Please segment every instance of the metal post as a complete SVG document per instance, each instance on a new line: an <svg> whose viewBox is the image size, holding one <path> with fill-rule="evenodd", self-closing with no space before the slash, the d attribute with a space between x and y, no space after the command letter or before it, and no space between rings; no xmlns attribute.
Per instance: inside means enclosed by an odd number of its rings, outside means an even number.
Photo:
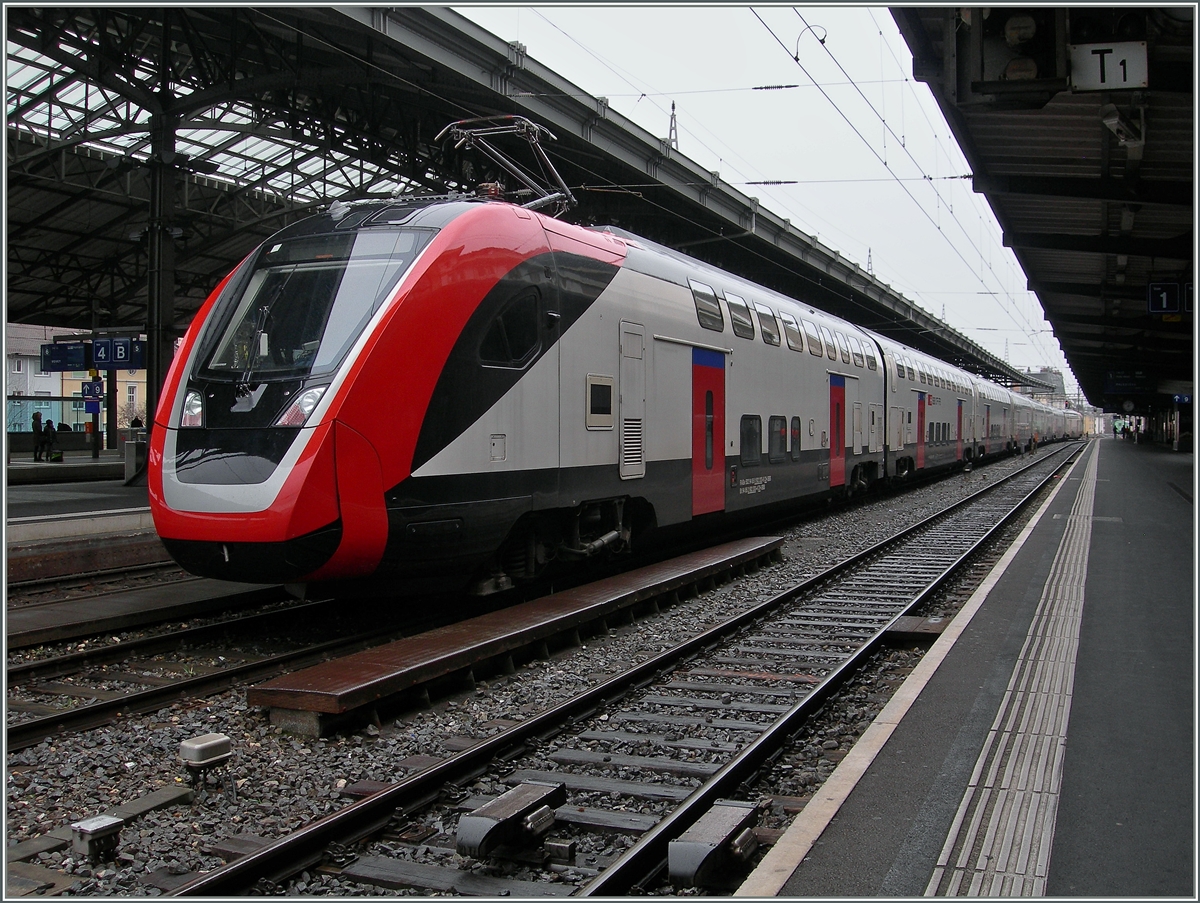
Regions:
<svg viewBox="0 0 1200 903"><path fill-rule="evenodd" d="M148 232L148 298L146 359L147 379L147 431L152 430L160 390L173 354L174 289L174 246L170 231L170 222L175 200L175 173L174 162L175 118L169 114L157 113L151 116L150 217Z"/></svg>
<svg viewBox="0 0 1200 903"><path fill-rule="evenodd" d="M108 401L106 405L106 447L110 449L118 448L118 401L117 370L107 370L106 375L106 385L105 390Z"/></svg>

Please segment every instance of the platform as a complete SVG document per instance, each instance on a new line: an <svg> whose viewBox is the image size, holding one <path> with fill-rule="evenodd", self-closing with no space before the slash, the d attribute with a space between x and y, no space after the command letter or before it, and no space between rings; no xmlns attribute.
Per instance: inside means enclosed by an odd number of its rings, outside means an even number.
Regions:
<svg viewBox="0 0 1200 903"><path fill-rule="evenodd" d="M698 551L455 623L278 677L247 690L248 705L270 707L272 723L301 734L319 736L350 713L421 684L462 670L487 659L510 654L516 650L616 614L640 602L669 594L741 567L757 567L759 562L776 558L784 540L779 537L750 537Z"/></svg>
<svg viewBox="0 0 1200 903"><path fill-rule="evenodd" d="M86 482L90 481L124 480L126 470L124 457L116 450L103 450L98 457L93 457L92 451L66 451L62 462L36 461L32 460L32 452L10 453L6 464L8 486Z"/></svg>
<svg viewBox="0 0 1200 903"><path fill-rule="evenodd" d="M864 735L736 894L743 896L1178 896L1195 898L1194 717L1195 649L1193 455L1111 439L1095 440L1011 549Z"/></svg>

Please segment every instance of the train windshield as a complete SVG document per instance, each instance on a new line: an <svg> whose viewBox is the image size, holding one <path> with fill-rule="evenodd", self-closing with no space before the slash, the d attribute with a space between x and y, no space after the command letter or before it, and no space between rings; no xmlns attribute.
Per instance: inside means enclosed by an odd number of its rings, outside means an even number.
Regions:
<svg viewBox="0 0 1200 903"><path fill-rule="evenodd" d="M386 301L419 252L434 234L428 230L375 230L340 234L309 236L265 245L239 291L221 301L222 309L215 312L209 348L202 355L204 375L264 380L301 378L334 371L376 310Z"/></svg>

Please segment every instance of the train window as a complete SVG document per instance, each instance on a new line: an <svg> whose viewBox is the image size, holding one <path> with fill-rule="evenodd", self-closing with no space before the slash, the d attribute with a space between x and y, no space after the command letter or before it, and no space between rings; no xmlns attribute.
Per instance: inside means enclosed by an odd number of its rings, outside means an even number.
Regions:
<svg viewBox="0 0 1200 903"><path fill-rule="evenodd" d="M907 378L911 381L915 381L916 379L912 360L905 356L904 360L907 373Z"/></svg>
<svg viewBox="0 0 1200 903"><path fill-rule="evenodd" d="M790 453L792 461L798 461L800 457L801 443L801 433L802 429L800 417L793 417L791 420L791 446Z"/></svg>
<svg viewBox="0 0 1200 903"><path fill-rule="evenodd" d="M808 342L808 349L811 354L819 357L823 356L824 352L821 338L816 325L812 322L806 319L802 319L804 329Z"/></svg>
<svg viewBox="0 0 1200 903"><path fill-rule="evenodd" d="M390 298L397 283L434 232L390 230L378 232L312 236L268 244L256 257L249 275L234 281L215 307L200 350L205 375L221 376L242 375L249 379L294 378L330 372L338 366L375 311Z"/></svg>
<svg viewBox="0 0 1200 903"><path fill-rule="evenodd" d="M770 463L781 463L787 459L788 431L787 418L780 416L770 416L768 426L768 458Z"/></svg>
<svg viewBox="0 0 1200 903"><path fill-rule="evenodd" d="M796 351L804 351L803 341L799 325L794 317L783 311L779 311L779 319L783 326L783 330L786 337L789 348Z"/></svg>
<svg viewBox="0 0 1200 903"><path fill-rule="evenodd" d="M754 415L743 415L741 419L740 436L741 440L740 459L742 466L749 466L761 464L761 432L762 428L761 417Z"/></svg>
<svg viewBox="0 0 1200 903"><path fill-rule="evenodd" d="M754 307L759 319L763 341L768 344L776 346L780 345L780 332L774 314L768 306L755 302Z"/></svg>
<svg viewBox="0 0 1200 903"><path fill-rule="evenodd" d="M729 309L732 327L735 335L747 339L753 339L756 333L747 303L739 296L726 292L725 299Z"/></svg>
<svg viewBox="0 0 1200 903"><path fill-rule="evenodd" d="M539 294L536 288L531 287L523 291L498 314L486 331L479 347L479 356L482 363L489 366L517 368L525 366L533 357L539 345L538 324L538 306Z"/></svg>
<svg viewBox="0 0 1200 903"><path fill-rule="evenodd" d="M835 333L837 342L841 353L841 360L848 365L851 361L850 349L846 337L839 331Z"/></svg>
<svg viewBox="0 0 1200 903"><path fill-rule="evenodd" d="M918 377L921 384L926 384L926 374L924 370L918 362Z"/></svg>
<svg viewBox="0 0 1200 903"><path fill-rule="evenodd" d="M833 336L829 329L824 326L820 326L821 333L823 338L827 357L831 360L837 361L837 350Z"/></svg>
<svg viewBox="0 0 1200 903"><path fill-rule="evenodd" d="M613 408L613 398L615 383L614 377L591 374L587 374L586 379L587 399L586 428L590 430L612 430L614 425Z"/></svg>
<svg viewBox="0 0 1200 903"><path fill-rule="evenodd" d="M850 344L853 361L856 366L860 368L864 367L865 363L861 344L857 338L852 335L847 337Z"/></svg>
<svg viewBox="0 0 1200 903"><path fill-rule="evenodd" d="M904 367L900 356L898 354L895 358L896 375L899 380L905 378Z"/></svg>
<svg viewBox="0 0 1200 903"><path fill-rule="evenodd" d="M864 340L862 344L863 346L867 368L872 371L876 371L878 366L875 348L870 340Z"/></svg>
<svg viewBox="0 0 1200 903"><path fill-rule="evenodd" d="M720 332L724 332L724 320L719 302L711 286L689 280L690 285L694 298L699 323L704 328Z"/></svg>

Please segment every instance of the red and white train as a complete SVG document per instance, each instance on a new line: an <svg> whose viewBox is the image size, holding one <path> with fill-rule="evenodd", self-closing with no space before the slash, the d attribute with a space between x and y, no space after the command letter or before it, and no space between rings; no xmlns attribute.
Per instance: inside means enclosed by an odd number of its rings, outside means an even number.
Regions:
<svg viewBox="0 0 1200 903"><path fill-rule="evenodd" d="M1081 434L1082 418L1011 392L911 348L635 236L574 226L499 200L425 199L350 203L287 228L260 246L216 288L193 322L168 374L155 420L149 467L150 500L158 533L177 562L196 574L232 580L307 584L375 577L406 588L469 585L477 592L497 591L541 572L548 564L626 547L649 528L701 524L804 500L860 491L874 484Z"/></svg>

